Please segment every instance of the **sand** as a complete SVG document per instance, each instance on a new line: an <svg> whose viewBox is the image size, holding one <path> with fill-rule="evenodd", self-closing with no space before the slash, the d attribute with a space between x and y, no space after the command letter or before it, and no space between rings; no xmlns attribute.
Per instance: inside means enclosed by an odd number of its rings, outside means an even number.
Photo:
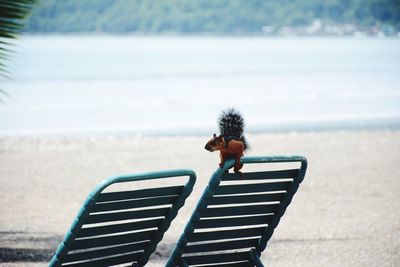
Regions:
<svg viewBox="0 0 400 267"><path fill-rule="evenodd" d="M305 179L262 256L263 262L269 267L288 266L400 266L400 167L400 131L387 131L365 132L349 132L285 133L247 135L252 148L247 155L286 155L297 154L306 156L309 161L309 168ZM178 168L189 168L196 171L198 178L194 191L184 206L147 266L162 266L174 245L209 177L216 167L219 154L206 152L203 148L208 136L188 137L145 137L137 135L121 136L90 136L0 137L0 266L45 266L74 218L81 204L93 187L103 179L112 175Z"/></svg>

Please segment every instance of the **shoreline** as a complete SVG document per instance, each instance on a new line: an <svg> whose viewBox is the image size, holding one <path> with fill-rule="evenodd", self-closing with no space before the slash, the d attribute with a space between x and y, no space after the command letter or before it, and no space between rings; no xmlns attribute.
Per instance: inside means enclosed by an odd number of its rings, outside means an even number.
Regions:
<svg viewBox="0 0 400 267"><path fill-rule="evenodd" d="M300 133L346 132L351 132L368 131L375 132L396 131L400 131L400 117L389 117L391 118L365 119L357 120L353 119L331 120L326 121L292 122L277 123L268 125L251 125L247 127L246 132L250 134L277 134ZM0 130L0 138L11 137L71 137L104 136L123 137L136 136L159 137L206 136L216 131L216 127L209 126L205 127L187 129L183 128L167 129L159 129L137 130L127 128L125 129L111 129L101 128L95 129L69 128L53 128L32 130Z"/></svg>

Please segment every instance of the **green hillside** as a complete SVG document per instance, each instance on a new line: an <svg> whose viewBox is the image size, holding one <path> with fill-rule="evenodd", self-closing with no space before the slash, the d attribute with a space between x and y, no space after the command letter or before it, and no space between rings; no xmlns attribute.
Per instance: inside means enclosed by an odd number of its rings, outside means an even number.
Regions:
<svg viewBox="0 0 400 267"><path fill-rule="evenodd" d="M325 26L345 25L370 32L372 26L386 28L394 33L400 30L400 0L257 0L185 0L77 0L42 0L33 13L26 26L25 31L30 32L107 32L172 33L197 33L201 32L231 34L251 34L263 32L277 33L290 27L300 28L312 24L316 17Z"/></svg>

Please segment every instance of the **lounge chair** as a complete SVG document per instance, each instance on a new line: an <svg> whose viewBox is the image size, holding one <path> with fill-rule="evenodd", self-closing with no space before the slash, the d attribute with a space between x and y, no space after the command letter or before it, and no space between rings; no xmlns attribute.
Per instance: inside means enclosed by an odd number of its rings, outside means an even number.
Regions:
<svg viewBox="0 0 400 267"><path fill-rule="evenodd" d="M150 256L155 250L157 245L191 192L196 179L195 173L190 170L173 170L114 177L105 180L101 183L90 193L51 261L49 266L110 266L114 265L131 266L144 266L148 261ZM132 190L125 188L135 186ZM123 187L119 191L114 188Z"/></svg>
<svg viewBox="0 0 400 267"><path fill-rule="evenodd" d="M288 157L244 157L240 160L245 164L264 164L260 167L275 166L275 170L250 172L245 172L241 175L227 172L234 164L234 160L229 160L213 174L180 238L175 247L166 265L168 267L183 266L212 267L263 266L260 257L262 251L264 251L270 238L303 179L307 168L307 162L304 157L296 156Z"/></svg>

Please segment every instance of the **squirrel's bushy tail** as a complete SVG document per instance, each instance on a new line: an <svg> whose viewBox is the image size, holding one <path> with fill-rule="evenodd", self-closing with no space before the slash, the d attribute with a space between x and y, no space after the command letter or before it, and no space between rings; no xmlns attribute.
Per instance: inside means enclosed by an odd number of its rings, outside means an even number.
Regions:
<svg viewBox="0 0 400 267"><path fill-rule="evenodd" d="M218 124L219 123L220 134L224 136L225 139L229 141L233 139L238 140L243 142L245 149L249 148L248 147L248 144L243 134L244 130L244 120L240 112L232 108L231 108L222 112L219 118Z"/></svg>

